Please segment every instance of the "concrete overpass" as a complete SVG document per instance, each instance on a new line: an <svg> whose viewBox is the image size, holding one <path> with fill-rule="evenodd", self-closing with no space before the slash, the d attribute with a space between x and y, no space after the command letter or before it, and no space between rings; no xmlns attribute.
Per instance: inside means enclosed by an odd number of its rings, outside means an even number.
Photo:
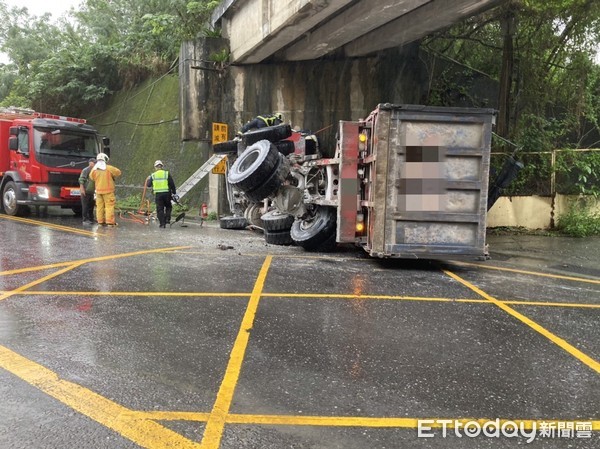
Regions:
<svg viewBox="0 0 600 449"><path fill-rule="evenodd" d="M340 57L360 57L385 49L404 45L504 2L504 0L260 0L224 0L213 13L212 24L223 29L223 36L230 41L231 62L237 64L253 64L268 61L296 61L316 59L333 54Z"/></svg>

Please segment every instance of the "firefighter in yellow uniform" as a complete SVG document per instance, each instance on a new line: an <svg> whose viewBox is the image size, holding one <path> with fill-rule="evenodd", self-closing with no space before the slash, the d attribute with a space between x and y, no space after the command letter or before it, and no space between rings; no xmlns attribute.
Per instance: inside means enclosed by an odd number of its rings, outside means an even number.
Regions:
<svg viewBox="0 0 600 449"><path fill-rule="evenodd" d="M96 212L98 225L117 226L115 219L115 185L114 178L121 176L121 170L108 164L109 157L104 153L97 154L97 161L93 169L90 174L90 178L95 182L96 204Z"/></svg>

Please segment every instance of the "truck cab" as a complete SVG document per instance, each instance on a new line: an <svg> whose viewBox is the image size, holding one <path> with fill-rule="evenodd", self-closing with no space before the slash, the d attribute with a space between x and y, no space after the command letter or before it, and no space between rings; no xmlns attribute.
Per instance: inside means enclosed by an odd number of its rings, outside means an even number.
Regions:
<svg viewBox="0 0 600 449"><path fill-rule="evenodd" d="M83 119L79 119L38 113L28 110L24 112L19 111L12 113L4 111L0 114L0 190L2 197L1 207L7 215L21 215L31 206L59 206L63 208L70 208L77 214L81 209L78 177L90 158L95 158L99 152L108 152L96 130ZM107 138L104 143L108 145Z"/></svg>

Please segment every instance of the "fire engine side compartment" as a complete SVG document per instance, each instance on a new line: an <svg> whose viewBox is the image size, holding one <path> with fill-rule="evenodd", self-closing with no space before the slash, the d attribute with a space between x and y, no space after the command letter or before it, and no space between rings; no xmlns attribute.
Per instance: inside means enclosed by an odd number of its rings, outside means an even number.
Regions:
<svg viewBox="0 0 600 449"><path fill-rule="evenodd" d="M485 252L485 234L492 125L495 113L490 109L449 108L386 104L379 106L373 114L373 133L371 137L370 159L371 186L368 201L369 224L365 249L370 255L378 257L443 259L461 256L483 256Z"/></svg>
<svg viewBox="0 0 600 449"><path fill-rule="evenodd" d="M9 133L9 129L12 125L12 121L4 120L0 120L0 178L2 177L4 172L8 171L10 168L10 163L9 165L10 157L8 147Z"/></svg>

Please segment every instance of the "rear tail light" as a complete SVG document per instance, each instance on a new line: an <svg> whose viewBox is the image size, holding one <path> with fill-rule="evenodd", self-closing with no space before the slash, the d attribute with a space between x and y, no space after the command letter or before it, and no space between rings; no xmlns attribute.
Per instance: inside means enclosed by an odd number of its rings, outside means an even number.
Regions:
<svg viewBox="0 0 600 449"><path fill-rule="evenodd" d="M364 232L365 228L364 219L364 214L360 213L357 214L356 224L355 229L356 227L356 233L360 234Z"/></svg>

